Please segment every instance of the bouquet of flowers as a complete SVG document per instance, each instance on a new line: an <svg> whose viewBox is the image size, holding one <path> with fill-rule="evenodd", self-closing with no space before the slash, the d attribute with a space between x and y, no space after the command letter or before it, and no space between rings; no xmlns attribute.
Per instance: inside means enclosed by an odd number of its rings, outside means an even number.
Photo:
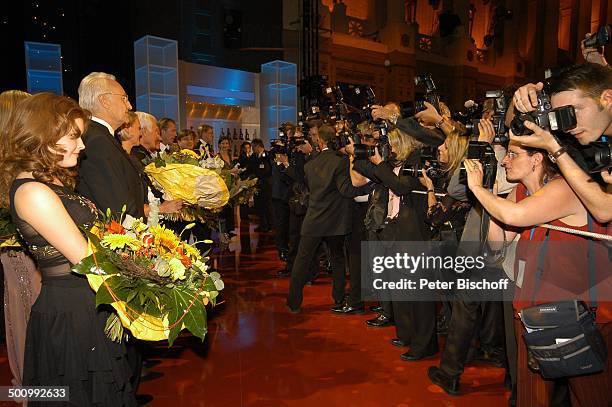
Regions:
<svg viewBox="0 0 612 407"><path fill-rule="evenodd" d="M186 329L203 340L207 332L206 309L207 304L215 305L218 292L225 288L218 272L210 272L206 260L195 247L182 241L174 232L159 225L153 220L148 224L127 215L122 223L112 219L109 211L105 217L94 225L91 230L86 231L92 253L72 268L74 272L85 275L96 294L96 305L108 304L115 308L106 323L106 333L112 340L121 341L124 336L124 329L129 329L134 337L149 341L168 340L170 347L182 329Z"/></svg>
<svg viewBox="0 0 612 407"><path fill-rule="evenodd" d="M199 157L196 153L190 150L182 150L172 154L162 153L152 159L145 162L145 171L152 180L154 185L164 192L166 200L181 199L191 205L196 205L208 209L217 209L223 207L229 200L229 191L223 180L216 172L202 168L198 165Z"/></svg>
<svg viewBox="0 0 612 407"><path fill-rule="evenodd" d="M228 203L234 206L246 204L257 192L256 186L257 182L257 178L241 179L240 176L227 169L224 169L224 161L218 156L200 161L200 165L204 168L214 171L219 174L219 175L227 185L229 192L229 198Z"/></svg>

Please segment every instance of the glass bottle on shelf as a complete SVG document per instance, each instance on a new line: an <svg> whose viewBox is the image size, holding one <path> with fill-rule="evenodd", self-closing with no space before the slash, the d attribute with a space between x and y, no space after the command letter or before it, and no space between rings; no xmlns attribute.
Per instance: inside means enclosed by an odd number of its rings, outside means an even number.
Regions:
<svg viewBox="0 0 612 407"><path fill-rule="evenodd" d="M224 130L225 129L221 128L221 132L220 137L224 137L225 135Z"/></svg>
<svg viewBox="0 0 612 407"><path fill-rule="evenodd" d="M248 130L249 129L246 129L245 136L245 140L250 141L250 136Z"/></svg>
<svg viewBox="0 0 612 407"><path fill-rule="evenodd" d="M226 135L225 133L226 137L230 137L231 136L230 129L228 126L227 130Z"/></svg>
<svg viewBox="0 0 612 407"><path fill-rule="evenodd" d="M240 128L239 134L239 138L240 140L244 140L244 137L242 128Z"/></svg>
<svg viewBox="0 0 612 407"><path fill-rule="evenodd" d="M233 131L233 139L236 140L238 139L238 134L237 136L236 128L234 128Z"/></svg>

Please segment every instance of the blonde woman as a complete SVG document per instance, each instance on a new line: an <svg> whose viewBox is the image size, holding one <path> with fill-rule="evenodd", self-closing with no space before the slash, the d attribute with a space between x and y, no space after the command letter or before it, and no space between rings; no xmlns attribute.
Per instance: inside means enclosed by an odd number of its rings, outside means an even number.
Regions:
<svg viewBox="0 0 612 407"><path fill-rule="evenodd" d="M388 135L391 152L390 157L384 161L377 147L374 155L367 160L352 160L351 171L351 179L355 187L365 185L369 180L375 182L375 189L371 197L365 221L371 240L390 241L429 241L429 228L425 221L426 203L423 196L411 191L424 189L417 177L405 174L402 167L409 167L419 163L423 144L410 135L398 129L393 129ZM414 361L435 355L438 350L435 321L435 303L431 301L414 302L400 301L381 301L383 311L378 317L365 322L370 326L379 327L390 325L395 321L397 337L390 342L397 347L410 346L410 350L400 355L403 361ZM352 153L352 146L348 146L347 151Z"/></svg>
<svg viewBox="0 0 612 407"><path fill-rule="evenodd" d="M24 352L26 329L31 307L38 296L41 288L41 276L32 259L24 251L5 250L0 255L0 259L4 273L4 308L6 344L9 363L13 376L12 383L17 386L21 385L22 379ZM2 132L1 138L10 137L5 131L11 114L19 102L32 95L18 90L10 90L0 93L0 128Z"/></svg>

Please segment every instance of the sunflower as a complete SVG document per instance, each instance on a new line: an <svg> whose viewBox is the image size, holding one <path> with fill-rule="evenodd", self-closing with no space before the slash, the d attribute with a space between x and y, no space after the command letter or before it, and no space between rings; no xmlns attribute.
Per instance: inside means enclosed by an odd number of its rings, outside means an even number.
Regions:
<svg viewBox="0 0 612 407"><path fill-rule="evenodd" d="M153 235L155 239L156 245L161 246L172 251L173 251L182 243L175 234L174 232L162 226L156 225L158 226L152 226L149 231Z"/></svg>
<svg viewBox="0 0 612 407"><path fill-rule="evenodd" d="M106 234L101 241L102 246L110 248L112 250L123 249L127 246L132 250L138 250L141 246L141 242L137 239L131 236L123 234L113 234Z"/></svg>
<svg viewBox="0 0 612 407"><path fill-rule="evenodd" d="M186 149L182 149L181 151L180 149L180 154L190 156L196 159L198 159L200 158L199 154L198 154L192 150Z"/></svg>

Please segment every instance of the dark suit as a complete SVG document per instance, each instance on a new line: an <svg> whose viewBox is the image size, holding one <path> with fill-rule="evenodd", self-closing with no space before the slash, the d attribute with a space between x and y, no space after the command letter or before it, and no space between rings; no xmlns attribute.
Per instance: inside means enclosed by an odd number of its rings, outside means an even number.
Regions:
<svg viewBox="0 0 612 407"><path fill-rule="evenodd" d="M85 148L79 167L77 182L77 191L94 202L100 211L105 212L109 207L114 214L120 214L123 206L126 205L126 213L136 217L144 217L144 208L145 198L140 175L138 170L127 154L106 127L94 121L90 121L88 128L83 137Z"/></svg>
<svg viewBox="0 0 612 407"><path fill-rule="evenodd" d="M413 194L412 190L422 190L423 188L417 178L401 174L397 176L393 171L393 166L387 162L376 165L364 160L355 161L354 169L377 183L375 190L371 197L366 221L370 235L370 240L391 241L424 241L429 239L429 227L425 224L426 196ZM381 301L384 315L395 320L397 337L411 346L410 352L417 356L429 355L438 352L435 320L435 302L431 301L410 302L406 301L393 301L394 295L390 292L388 298L392 301ZM401 196L401 203L397 217L392 220L387 218L387 213L389 197L389 190L393 191L397 196ZM407 157L406 164L417 164L420 160L420 153L416 152Z"/></svg>
<svg viewBox="0 0 612 407"><path fill-rule="evenodd" d="M143 186L144 181L138 167L130 158L120 144L109 131L106 127L90 119L88 128L83 137L85 148L79 167L77 182L77 191L94 202L98 208L104 212L108 208L118 216L125 204L127 213L137 218L144 218L145 190ZM138 345L138 341L129 341L127 348L127 358L133 373L131 381L136 393L139 384L142 365L142 355Z"/></svg>
<svg viewBox="0 0 612 407"><path fill-rule="evenodd" d="M254 208L256 212L260 217L260 228L264 230L269 230L272 225L271 188L271 179L272 169L270 159L267 152L263 152L261 157L254 153L250 157L246 172L252 175L258 179L257 186L258 192L254 198Z"/></svg>
<svg viewBox="0 0 612 407"><path fill-rule="evenodd" d="M363 189L354 187L351 182L349 174L349 163L347 157L338 155L332 150L325 150L304 165L305 180L309 190L308 208L302 225L300 241L296 258L291 274L291 279L287 302L290 308L295 309L300 308L303 298L303 288L309 277L309 267L321 241L325 240L329 248L334 280L333 289L333 297L336 304L344 300L345 270L344 246L346 235L351 231L351 212L352 198L363 193Z"/></svg>

